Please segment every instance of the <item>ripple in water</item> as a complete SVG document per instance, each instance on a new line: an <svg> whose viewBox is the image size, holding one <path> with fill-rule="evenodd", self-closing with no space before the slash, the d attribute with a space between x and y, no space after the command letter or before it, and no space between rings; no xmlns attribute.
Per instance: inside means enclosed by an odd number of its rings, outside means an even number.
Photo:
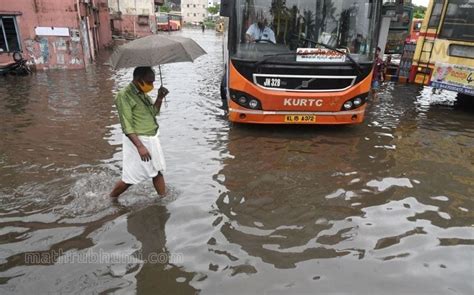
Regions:
<svg viewBox="0 0 474 295"><path fill-rule="evenodd" d="M71 188L70 192L72 199L67 205L63 207L62 213L66 215L79 216L88 215L92 215L110 208L114 204L109 196L115 178L104 172L97 172L99 173L84 174L76 175L77 180Z"/></svg>

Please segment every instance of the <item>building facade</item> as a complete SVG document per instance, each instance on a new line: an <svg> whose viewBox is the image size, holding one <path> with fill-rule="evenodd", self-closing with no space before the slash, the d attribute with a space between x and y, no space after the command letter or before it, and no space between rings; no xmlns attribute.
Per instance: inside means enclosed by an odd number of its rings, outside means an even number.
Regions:
<svg viewBox="0 0 474 295"><path fill-rule="evenodd" d="M184 23L196 24L205 20L208 15L207 9L208 7L208 0L181 0L181 10Z"/></svg>
<svg viewBox="0 0 474 295"><path fill-rule="evenodd" d="M32 65L38 69L59 68L82 68L93 62L99 50L111 44L112 38L107 0L0 0L0 63L12 62L12 53L16 51L21 52L24 58Z"/></svg>
<svg viewBox="0 0 474 295"><path fill-rule="evenodd" d="M141 37L156 33L157 27L155 14L157 7L164 4L165 0L108 0L111 16L111 26L114 34L132 38Z"/></svg>
<svg viewBox="0 0 474 295"><path fill-rule="evenodd" d="M220 5L220 0L208 0L208 7L213 6Z"/></svg>

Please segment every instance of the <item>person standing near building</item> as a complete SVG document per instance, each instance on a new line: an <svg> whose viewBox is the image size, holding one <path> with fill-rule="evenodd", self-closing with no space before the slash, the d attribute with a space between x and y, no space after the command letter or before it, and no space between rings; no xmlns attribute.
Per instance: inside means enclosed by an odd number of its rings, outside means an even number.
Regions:
<svg viewBox="0 0 474 295"><path fill-rule="evenodd" d="M372 90L371 88L372 95L375 99L377 96L377 91L378 91L383 80L384 64L384 62L381 57L381 48L377 47L375 54L372 79Z"/></svg>
<svg viewBox="0 0 474 295"><path fill-rule="evenodd" d="M116 199L132 185L142 182L148 179L152 179L154 187L160 196L165 196L165 183L163 173L166 167L162 150L158 136L158 132L159 126L155 118L159 114L163 100L169 92L165 87L159 87L157 99L153 102L151 98L147 95L153 88L153 84L155 80L155 74L151 67L136 67L133 73L133 81L126 87L117 94L115 101L117 108L123 133L123 158L122 179L118 181L109 196Z"/></svg>
<svg viewBox="0 0 474 295"><path fill-rule="evenodd" d="M357 35L353 42L353 52L356 53L361 53L360 50L363 40L363 36L361 34L357 34Z"/></svg>

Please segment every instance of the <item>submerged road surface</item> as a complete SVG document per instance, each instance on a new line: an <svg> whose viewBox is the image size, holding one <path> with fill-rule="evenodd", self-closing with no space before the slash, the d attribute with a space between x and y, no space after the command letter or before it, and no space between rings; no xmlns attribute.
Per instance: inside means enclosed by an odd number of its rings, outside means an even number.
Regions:
<svg viewBox="0 0 474 295"><path fill-rule="evenodd" d="M163 147L168 168L165 174L170 195L159 201L150 182L132 188L114 205L107 196L121 172L121 131L113 102L114 94L131 80L131 70L113 71L100 63L83 71L45 71L26 77L0 77L0 294L93 293L107 292L153 294L264 294L328 294L473 294L474 227L474 117L472 112L449 107L452 97L444 93L432 96L430 91L407 85L385 84L378 101L370 102L365 122L359 126L333 127L309 126L238 126L229 124L220 105L219 84L222 73L222 36L210 31L189 30L177 34L193 37L209 53L195 62L163 66L164 83L171 93L159 119Z"/></svg>

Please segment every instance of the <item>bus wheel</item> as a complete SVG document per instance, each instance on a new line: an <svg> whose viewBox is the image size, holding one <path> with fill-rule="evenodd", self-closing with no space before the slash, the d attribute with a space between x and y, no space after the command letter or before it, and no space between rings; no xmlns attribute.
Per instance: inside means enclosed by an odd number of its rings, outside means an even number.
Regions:
<svg viewBox="0 0 474 295"><path fill-rule="evenodd" d="M224 75L221 80L220 91L221 99L223 100L227 100L226 89L226 79L225 75Z"/></svg>
<svg viewBox="0 0 474 295"><path fill-rule="evenodd" d="M227 110L228 108L227 100L226 81L226 77L224 74L221 80L220 91L220 92L222 103L222 107Z"/></svg>

